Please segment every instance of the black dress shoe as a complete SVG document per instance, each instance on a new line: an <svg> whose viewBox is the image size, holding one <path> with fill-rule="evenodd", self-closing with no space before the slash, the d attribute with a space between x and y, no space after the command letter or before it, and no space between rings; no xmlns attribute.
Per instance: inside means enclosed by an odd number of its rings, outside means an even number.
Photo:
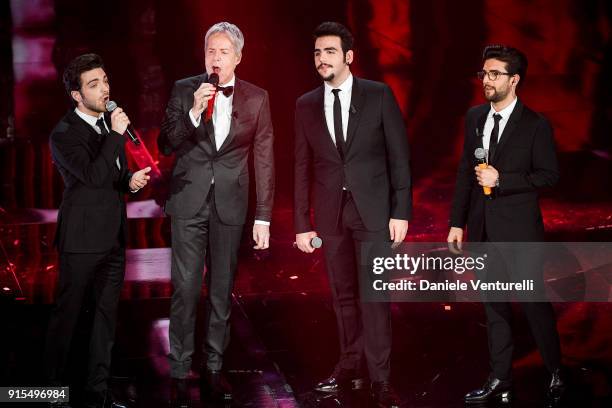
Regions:
<svg viewBox="0 0 612 408"><path fill-rule="evenodd" d="M391 385L390 381L383 381L379 382L372 382L372 397L377 407L384 408L399 408L400 400L398 396Z"/></svg>
<svg viewBox="0 0 612 408"><path fill-rule="evenodd" d="M220 370L206 370L205 375L201 379L200 385L202 394L212 400L217 401L232 401L232 390L231 386Z"/></svg>
<svg viewBox="0 0 612 408"><path fill-rule="evenodd" d="M482 388L473 391L465 395L464 400L466 404L477 404L493 400L499 398L501 402L507 403L511 401L512 395L512 382L509 380L500 380L491 376Z"/></svg>
<svg viewBox="0 0 612 408"><path fill-rule="evenodd" d="M191 408L191 400L190 396L188 383L186 379L172 379L171 394L171 406L174 408Z"/></svg>
<svg viewBox="0 0 612 408"><path fill-rule="evenodd" d="M48 408L71 408L71 405L67 402L50 402L48 406L50 407Z"/></svg>
<svg viewBox="0 0 612 408"><path fill-rule="evenodd" d="M87 399L86 408L128 408L127 404L116 400L112 397L111 392L107 391L108 392L97 394L99 393L90 393Z"/></svg>
<svg viewBox="0 0 612 408"><path fill-rule="evenodd" d="M548 394L549 406L555 406L560 403L566 388L566 384L561 369L557 369L553 371L551 381L548 388Z"/></svg>
<svg viewBox="0 0 612 408"><path fill-rule="evenodd" d="M365 382L363 378L359 375L358 371L354 370L336 369L329 377L321 381L314 387L315 391L327 393L335 393L344 390L355 390L363 388Z"/></svg>

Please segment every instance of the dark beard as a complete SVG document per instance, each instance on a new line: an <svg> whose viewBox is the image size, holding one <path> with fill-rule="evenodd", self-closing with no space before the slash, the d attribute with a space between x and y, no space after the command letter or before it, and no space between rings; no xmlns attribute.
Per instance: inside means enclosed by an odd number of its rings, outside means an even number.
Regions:
<svg viewBox="0 0 612 408"><path fill-rule="evenodd" d="M487 96L486 90L484 93L484 97L490 102L496 103L502 101L508 94L508 92L503 93L498 91L494 89L493 91L494 91L492 95L491 96Z"/></svg>
<svg viewBox="0 0 612 408"><path fill-rule="evenodd" d="M335 74L333 73L332 72L329 76L325 77L321 76L321 77L325 82L329 82L333 80L335 78Z"/></svg>
<svg viewBox="0 0 612 408"><path fill-rule="evenodd" d="M94 112L101 113L106 112L106 109L100 110L95 104L91 104L88 100L84 99L83 98L82 102L85 107Z"/></svg>

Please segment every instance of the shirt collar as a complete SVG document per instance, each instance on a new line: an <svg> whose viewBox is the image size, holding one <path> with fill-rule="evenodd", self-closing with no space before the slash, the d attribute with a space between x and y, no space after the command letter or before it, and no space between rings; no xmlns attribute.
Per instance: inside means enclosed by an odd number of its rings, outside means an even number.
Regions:
<svg viewBox="0 0 612 408"><path fill-rule="evenodd" d="M236 78L234 74L230 80L227 84L221 86L227 87L230 86L235 86L235 82Z"/></svg>
<svg viewBox="0 0 612 408"><path fill-rule="evenodd" d="M495 111L492 104L488 115L489 118L492 118L493 114L497 113L501 115L502 117L501 121L502 120L506 120L509 118L513 111L518 100L518 99L516 96L513 101L507 106L503 109L498 112Z"/></svg>
<svg viewBox="0 0 612 408"><path fill-rule="evenodd" d="M345 95L348 94L349 96L352 90L353 82L353 77L351 73L349 73L349 75L342 84L335 88L330 85L327 81L324 82L325 88L325 92L329 94L331 94L332 90L335 89L339 89L341 90L341 94Z"/></svg>
<svg viewBox="0 0 612 408"><path fill-rule="evenodd" d="M104 113L99 113L101 114L97 117L90 115L81 111L77 108L75 108L75 112L77 115L91 126L95 128L97 125L97 121L104 116Z"/></svg>

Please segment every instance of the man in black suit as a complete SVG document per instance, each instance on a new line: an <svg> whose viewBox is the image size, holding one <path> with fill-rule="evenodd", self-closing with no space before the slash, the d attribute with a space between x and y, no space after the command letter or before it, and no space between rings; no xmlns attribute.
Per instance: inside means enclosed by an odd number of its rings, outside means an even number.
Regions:
<svg viewBox="0 0 612 408"><path fill-rule="evenodd" d="M233 24L223 22L211 26L205 37L205 74L180 80L175 83L160 133L159 145L166 153L175 152L177 159L172 175L170 196L166 205L166 213L171 216L172 240L172 281L174 288L171 305L169 334L170 342L169 359L172 379L183 380L188 376L194 350L195 320L206 257L207 308L205 317L204 364L202 375L203 389L215 398L231 399L231 388L221 373L224 352L229 342L229 320L231 308L231 298L241 235L247 212L249 180L248 155L253 150L257 201L253 229L253 239L256 243L255 249L264 249L269 247L269 227L273 204L274 184L273 130L270 115L268 92L234 76L234 71L241 59L244 40L242 32ZM212 75L218 75L218 87L208 82ZM180 386L185 381L174 381Z"/></svg>
<svg viewBox="0 0 612 408"><path fill-rule="evenodd" d="M411 183L409 161L409 147L402 115L390 88L382 83L353 77L349 68L354 56L352 48L353 38L348 29L339 23L325 22L315 30L314 63L325 84L300 97L296 102L295 123L295 177L294 216L297 246L304 252L313 253L312 238L321 234L338 327L341 355L332 375L317 385L316 390L324 392L336 391L362 377L362 364L367 363L374 399L383 406L397 406L398 399L390 383L391 320L389 303L360 302L359 290L363 283L357 271L362 243L401 243L406 235L411 212ZM310 192L313 183L313 202L316 231L310 220Z"/></svg>
<svg viewBox="0 0 612 408"><path fill-rule="evenodd" d="M541 115L528 108L516 96L517 85L524 83L527 69L527 58L522 52L510 47L497 45L486 47L483 54L483 69L478 74L488 103L471 108L466 115L464 148L459 166L450 219L448 242L461 244L463 240L463 228L467 225L470 242L537 242L544 240L544 227L538 201L538 189L555 185L559 176L554 140L549 122ZM478 403L498 397L511 398L511 372L513 343L511 333L511 306L507 301L485 302L488 330L491 373L484 387L465 395L465 402ZM546 367L553 375L548 391L553 400L559 400L564 384L560 376L561 354L554 312L549 302L521 302ZM537 286L542 287L542 276L534 276L534 267L517 267L506 270L511 280L534 279ZM488 153L488 167L477 167L474 154L476 148L484 148ZM483 187L492 189L491 195L484 195ZM531 262L524 254L517 254L517 258ZM493 275L499 274L499 268L492 268Z"/></svg>
<svg viewBox="0 0 612 408"><path fill-rule="evenodd" d="M124 193L135 192L147 184L149 167L133 173L129 171L124 148L125 139L122 135L129 124L129 119L120 107L110 115L105 115L110 88L101 58L94 54L84 54L70 62L63 75L64 86L76 108L65 116L56 126L50 135L50 146L53 160L64 181L65 189L59 211L55 241L59 251L59 279L56 303L49 322L45 355L45 368L50 382L56 385L63 384L72 339L82 305L92 289L95 304L94 319L89 348L88 377L87 381L88 405L93 407L110 406L107 387L116 322L116 312L124 275L127 220Z"/></svg>

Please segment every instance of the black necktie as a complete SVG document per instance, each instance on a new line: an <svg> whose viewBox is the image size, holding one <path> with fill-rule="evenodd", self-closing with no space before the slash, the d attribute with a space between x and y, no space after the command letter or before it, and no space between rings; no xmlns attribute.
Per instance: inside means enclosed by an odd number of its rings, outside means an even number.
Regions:
<svg viewBox="0 0 612 408"><path fill-rule="evenodd" d="M221 86L217 86L217 90L218 92L222 92L226 97L230 97L233 93L234 89L234 86L229 86L225 87Z"/></svg>
<svg viewBox="0 0 612 408"><path fill-rule="evenodd" d="M341 105L338 93L342 90L339 89L333 89L332 92L334 95L333 114L334 124L334 128L336 147L340 156L343 161L344 159L344 141L342 121L342 116Z"/></svg>
<svg viewBox="0 0 612 408"><path fill-rule="evenodd" d="M488 159L490 165L494 162L496 148L497 148L499 136L499 122L502 118L501 114L495 113L493 116L494 121L494 125L491 133L489 145L489 152Z"/></svg>
<svg viewBox="0 0 612 408"><path fill-rule="evenodd" d="M104 119L102 117L97 120L96 125L100 130L101 131L100 135L105 136L109 133L105 125Z"/></svg>

